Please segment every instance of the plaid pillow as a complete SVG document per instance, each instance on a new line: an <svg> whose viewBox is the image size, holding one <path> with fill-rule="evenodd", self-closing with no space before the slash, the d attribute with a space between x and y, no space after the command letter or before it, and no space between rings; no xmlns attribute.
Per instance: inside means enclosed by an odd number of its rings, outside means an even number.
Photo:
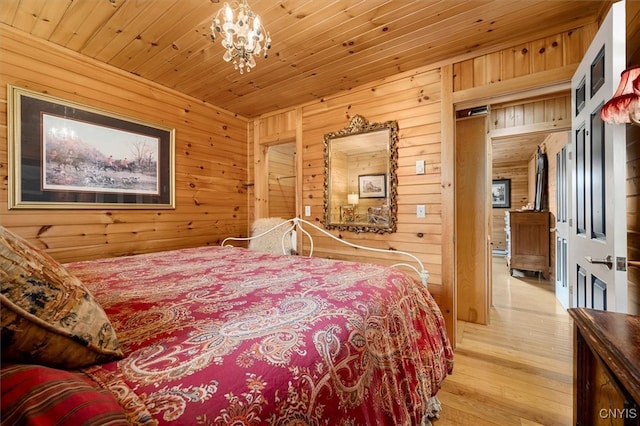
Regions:
<svg viewBox="0 0 640 426"><path fill-rule="evenodd" d="M84 375L37 365L15 364L3 364L0 373L0 410L2 414L2 424L30 426L45 425L123 426L129 424L124 411L113 394L109 391L101 388L94 382Z"/></svg>

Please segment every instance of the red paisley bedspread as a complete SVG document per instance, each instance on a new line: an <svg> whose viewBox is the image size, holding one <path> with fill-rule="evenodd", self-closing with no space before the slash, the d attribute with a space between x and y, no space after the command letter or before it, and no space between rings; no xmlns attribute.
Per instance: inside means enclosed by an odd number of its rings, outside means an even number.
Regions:
<svg viewBox="0 0 640 426"><path fill-rule="evenodd" d="M420 425L429 398L436 394L444 377L452 370L453 354L445 333L443 317L428 291L405 272L381 266L294 256L278 256L232 247L208 247L67 264L68 268L88 286L111 319L127 356L122 360L82 370L116 395L133 424L298 425Z"/></svg>

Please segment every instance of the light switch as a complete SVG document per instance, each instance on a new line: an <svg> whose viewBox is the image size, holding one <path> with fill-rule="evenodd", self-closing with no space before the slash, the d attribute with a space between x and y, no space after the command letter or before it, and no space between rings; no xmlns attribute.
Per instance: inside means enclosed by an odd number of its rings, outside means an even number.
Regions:
<svg viewBox="0 0 640 426"><path fill-rule="evenodd" d="M417 205L416 212L416 216L419 218L424 218L425 216L425 205Z"/></svg>
<svg viewBox="0 0 640 426"><path fill-rule="evenodd" d="M416 160L416 169L415 173L418 174L424 174L425 172L425 164L424 160Z"/></svg>
<svg viewBox="0 0 640 426"><path fill-rule="evenodd" d="M311 207L310 205L306 205L305 208L305 216L311 216Z"/></svg>

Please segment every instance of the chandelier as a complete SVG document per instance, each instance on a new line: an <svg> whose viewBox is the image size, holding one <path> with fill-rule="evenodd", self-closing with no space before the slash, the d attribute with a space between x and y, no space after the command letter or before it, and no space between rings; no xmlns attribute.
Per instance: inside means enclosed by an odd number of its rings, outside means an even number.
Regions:
<svg viewBox="0 0 640 426"><path fill-rule="evenodd" d="M261 23L259 16L252 12L246 0L239 0L235 7L231 7L229 3L225 3L212 20L211 29L211 37L214 42L218 32L223 38L221 44L226 50L223 59L227 62L233 61L234 68L243 74L245 69L248 73L256 64L254 57L264 52L264 58L267 58L267 51L271 46L270 36Z"/></svg>

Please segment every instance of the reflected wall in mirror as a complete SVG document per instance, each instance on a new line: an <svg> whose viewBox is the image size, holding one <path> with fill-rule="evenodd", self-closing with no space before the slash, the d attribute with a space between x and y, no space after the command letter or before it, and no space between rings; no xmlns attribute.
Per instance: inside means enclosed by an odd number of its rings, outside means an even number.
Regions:
<svg viewBox="0 0 640 426"><path fill-rule="evenodd" d="M268 216L272 217L291 218L296 216L296 171L295 167L296 151L296 146L295 142L290 142L281 144L269 146L267 151L268 185Z"/></svg>
<svg viewBox="0 0 640 426"><path fill-rule="evenodd" d="M348 126L336 132L327 133L324 137L324 153L325 159L324 182L324 198L325 228L361 232L391 233L396 231L397 199L397 162L398 126L396 121L389 121L381 123L370 123L360 115L355 115Z"/></svg>

